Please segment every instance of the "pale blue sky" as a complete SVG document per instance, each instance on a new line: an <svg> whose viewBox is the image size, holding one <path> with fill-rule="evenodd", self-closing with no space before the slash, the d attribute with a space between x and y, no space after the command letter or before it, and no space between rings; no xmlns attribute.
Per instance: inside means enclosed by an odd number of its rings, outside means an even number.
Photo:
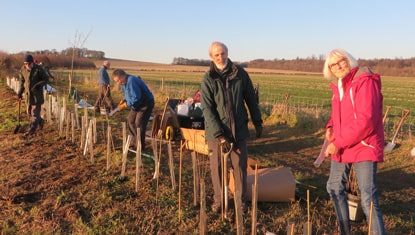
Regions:
<svg viewBox="0 0 415 235"><path fill-rule="evenodd" d="M246 61L259 58L267 59L304 57L323 54L333 48L340 47L346 49L358 58L405 57L415 57L415 1L407 0L347 0L342 1L334 0L329 1L321 0L261 1L227 0L193 1L177 0L163 1L159 0L135 1L109 0L105 1L85 0L60 1L56 0L2 0L0 8L0 49L12 53L25 50L54 49L61 50L69 46L69 42L77 30L86 34L93 27L92 33L85 44L87 48L105 51L107 57L170 63L174 57L201 58L208 59L207 49L211 41L218 40L228 45L230 57L236 61Z"/></svg>

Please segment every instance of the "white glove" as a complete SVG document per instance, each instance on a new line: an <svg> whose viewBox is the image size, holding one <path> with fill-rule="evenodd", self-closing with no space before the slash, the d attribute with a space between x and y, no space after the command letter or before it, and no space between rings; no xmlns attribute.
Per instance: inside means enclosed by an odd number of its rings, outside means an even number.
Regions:
<svg viewBox="0 0 415 235"><path fill-rule="evenodd" d="M119 108L118 107L114 109L109 113L109 116L113 116L115 113L119 111Z"/></svg>

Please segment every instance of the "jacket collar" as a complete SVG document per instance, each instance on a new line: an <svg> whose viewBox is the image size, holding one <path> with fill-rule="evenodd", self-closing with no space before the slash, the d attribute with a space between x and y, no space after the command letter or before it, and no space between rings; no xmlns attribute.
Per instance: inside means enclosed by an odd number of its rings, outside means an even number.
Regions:
<svg viewBox="0 0 415 235"><path fill-rule="evenodd" d="M354 67L342 80L343 88L345 89L347 84L352 83L360 83L370 78L375 80L380 83L380 75L378 74L373 73L368 67ZM330 84L330 85L332 89L336 88L337 90L337 83L333 80Z"/></svg>
<svg viewBox="0 0 415 235"><path fill-rule="evenodd" d="M210 67L208 72L210 77L215 80L218 79L227 79L231 80L236 78L238 73L238 67L229 59L228 58L228 63L227 65L222 72L219 72L219 71L213 62L210 63Z"/></svg>

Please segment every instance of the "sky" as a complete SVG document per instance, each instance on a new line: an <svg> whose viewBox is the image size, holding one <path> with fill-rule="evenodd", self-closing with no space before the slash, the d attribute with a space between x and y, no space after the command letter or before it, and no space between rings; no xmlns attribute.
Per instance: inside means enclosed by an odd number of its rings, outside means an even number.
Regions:
<svg viewBox="0 0 415 235"><path fill-rule="evenodd" d="M357 58L404 58L415 57L415 1L411 0L313 0L265 0L261 1L227 0L192 1L188 0L134 0L108 0L104 1L92 0L73 0L69 1L49 0L2 0L0 6L0 50L12 53L45 49L55 49L59 51L68 47L76 32L86 35L91 32L83 47L106 52L106 57L153 62L171 63L174 57L208 59L208 47L212 41L221 41L229 47L229 57L235 61L247 61L255 59L292 59L324 54L335 48L344 48Z"/></svg>

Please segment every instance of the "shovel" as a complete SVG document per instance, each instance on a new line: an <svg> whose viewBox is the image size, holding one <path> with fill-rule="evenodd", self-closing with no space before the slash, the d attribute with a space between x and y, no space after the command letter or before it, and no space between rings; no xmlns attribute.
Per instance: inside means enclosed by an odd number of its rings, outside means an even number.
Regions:
<svg viewBox="0 0 415 235"><path fill-rule="evenodd" d="M404 110L403 111L402 116L395 131L394 135L391 142L387 142L389 143L384 147L384 153L389 153L393 150L396 145L395 140L396 142L396 138L403 123L408 116L410 112L411 111L406 109Z"/></svg>
<svg viewBox="0 0 415 235"><path fill-rule="evenodd" d="M387 118L389 112L391 108L391 106L386 106L386 110L382 120L382 122L385 126L385 122Z"/></svg>
<svg viewBox="0 0 415 235"><path fill-rule="evenodd" d="M21 100L19 97L18 106L18 124L15 128L14 130L14 134L17 134L19 130L21 127L20 121L21 107Z"/></svg>
<svg viewBox="0 0 415 235"><path fill-rule="evenodd" d="M228 193L229 185L228 176L228 172L227 165L228 159L230 155L233 150L233 143L231 143L231 147L229 151L225 153L222 152L222 149L221 151L223 155L222 158L222 181L224 206L223 211L224 214L223 215L225 219L227 219L228 203L229 197Z"/></svg>

